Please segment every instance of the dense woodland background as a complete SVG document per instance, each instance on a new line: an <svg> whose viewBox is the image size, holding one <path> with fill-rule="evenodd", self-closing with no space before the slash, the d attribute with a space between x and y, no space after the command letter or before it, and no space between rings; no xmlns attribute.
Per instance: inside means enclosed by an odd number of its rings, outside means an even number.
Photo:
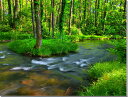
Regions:
<svg viewBox="0 0 128 97"><path fill-rule="evenodd" d="M126 18L125 14L126 8L125 9L126 1L127 0L0 0L0 30L3 31L12 29L16 29L18 31L31 33L32 31L35 35L37 29L38 30L42 29L41 30L44 39L45 38L55 38L59 35L61 35L61 37L65 35L77 35L81 34L88 35L86 34L106 35L125 35L126 26ZM38 29L35 28L36 22L38 22Z"/></svg>

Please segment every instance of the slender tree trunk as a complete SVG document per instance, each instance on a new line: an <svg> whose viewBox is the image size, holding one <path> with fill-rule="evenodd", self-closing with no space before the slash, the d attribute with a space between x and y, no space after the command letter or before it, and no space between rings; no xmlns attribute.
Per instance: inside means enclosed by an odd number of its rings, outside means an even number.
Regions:
<svg viewBox="0 0 128 97"><path fill-rule="evenodd" d="M6 20L5 19L5 0L2 0L2 4L3 6L2 5L3 9L2 16L3 14L2 18L3 16L2 21Z"/></svg>
<svg viewBox="0 0 128 97"><path fill-rule="evenodd" d="M8 0L8 15L9 15L8 19L10 27L13 27L12 20L12 12L11 8L12 10L11 4L11 0Z"/></svg>
<svg viewBox="0 0 128 97"><path fill-rule="evenodd" d="M64 11L66 3L66 0L62 0L61 12L60 15L59 26L60 34L60 38L63 39L63 30L64 18Z"/></svg>
<svg viewBox="0 0 128 97"><path fill-rule="evenodd" d="M4 20L3 19L2 10L3 12L2 1L3 0L0 0L0 21Z"/></svg>
<svg viewBox="0 0 128 97"><path fill-rule="evenodd" d="M16 25L18 14L18 0L15 0L14 10L13 23L13 28L16 29Z"/></svg>
<svg viewBox="0 0 128 97"><path fill-rule="evenodd" d="M84 10L83 14L84 12L83 18L84 22L86 19L86 6L87 2L86 4L87 0L84 0Z"/></svg>
<svg viewBox="0 0 128 97"><path fill-rule="evenodd" d="M103 25L102 23L103 28L102 29L104 33L105 31L105 26L106 14L107 14L106 9L106 4L108 1L109 0L105 0L104 3L104 9L103 16L102 21L103 19Z"/></svg>
<svg viewBox="0 0 128 97"><path fill-rule="evenodd" d="M57 10L58 14L56 21L56 25L58 26L59 24L59 20L60 22L59 18L60 19L61 8L62 4L61 6L62 2L62 0L60 0L59 7Z"/></svg>
<svg viewBox="0 0 128 97"><path fill-rule="evenodd" d="M36 43L35 48L37 49L41 48L42 44L42 39L41 26L41 18L40 20L41 15L40 6L39 2L41 1L38 0L34 0L34 6L35 14L36 28L36 33L37 37L36 35L37 39L36 37Z"/></svg>
<svg viewBox="0 0 128 97"><path fill-rule="evenodd" d="M32 19L32 27L34 36L36 39L36 32L35 23L35 19L34 15L35 17L34 5L33 0L31 0L31 7Z"/></svg>
<svg viewBox="0 0 128 97"><path fill-rule="evenodd" d="M71 5L70 9L69 22L69 35L71 35L71 31L72 21L72 16L73 8L73 4L74 0L71 0L71 2L70 7Z"/></svg>
<svg viewBox="0 0 128 97"><path fill-rule="evenodd" d="M99 4L99 0L96 0L95 5L95 25L96 29L97 29L98 25L98 14ZM95 33L98 34L98 31L96 30Z"/></svg>
<svg viewBox="0 0 128 97"><path fill-rule="evenodd" d="M43 20L43 0L40 0L40 4L41 16L40 14L41 18L41 31L43 28L42 24Z"/></svg>
<svg viewBox="0 0 128 97"><path fill-rule="evenodd" d="M52 38L54 38L54 23L55 25L54 20L54 0L51 0L52 12L51 16L51 20L52 32Z"/></svg>

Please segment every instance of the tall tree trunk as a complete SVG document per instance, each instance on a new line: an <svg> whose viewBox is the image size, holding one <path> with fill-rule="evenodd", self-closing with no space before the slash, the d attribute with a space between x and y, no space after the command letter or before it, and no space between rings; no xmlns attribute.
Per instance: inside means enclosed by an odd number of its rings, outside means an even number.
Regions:
<svg viewBox="0 0 128 97"><path fill-rule="evenodd" d="M59 24L59 20L60 22L59 18L60 19L61 8L62 4L61 6L62 2L62 0L60 0L58 9L57 10L58 14L56 20L56 24L58 27Z"/></svg>
<svg viewBox="0 0 128 97"><path fill-rule="evenodd" d="M2 11L3 12L2 0L0 0L0 21L4 20L3 19Z"/></svg>
<svg viewBox="0 0 128 97"><path fill-rule="evenodd" d="M41 16L40 14L41 18L41 31L43 28L42 24L43 20L43 0L40 0L40 4Z"/></svg>
<svg viewBox="0 0 128 97"><path fill-rule="evenodd" d="M40 20L41 16L40 13L41 15L40 7L40 3L39 5L40 1L38 0L34 0L34 6L35 14L36 28L36 33L37 37L36 35L37 39L36 37L36 43L35 48L37 49L41 48L42 44L42 39L41 26L41 18Z"/></svg>
<svg viewBox="0 0 128 97"><path fill-rule="evenodd" d="M83 18L84 22L86 19L86 6L87 2L86 4L87 0L84 0L84 10L83 14L84 12Z"/></svg>
<svg viewBox="0 0 128 97"><path fill-rule="evenodd" d="M71 30L72 22L72 18L73 6L74 0L71 0L71 2L70 7L71 5L70 9L69 22L69 35L71 35Z"/></svg>
<svg viewBox="0 0 128 97"><path fill-rule="evenodd" d="M108 0L105 0L104 3L104 7L103 18L102 17L103 22L102 26L103 28L102 29L104 33L105 31L105 26L106 14L107 14L106 9L106 3L108 3Z"/></svg>
<svg viewBox="0 0 128 97"><path fill-rule="evenodd" d="M52 38L54 38L54 0L51 0L52 12L51 16L51 20L52 32Z"/></svg>
<svg viewBox="0 0 128 97"><path fill-rule="evenodd" d="M18 0L15 0L14 10L13 23L13 28L16 29L16 25L18 14Z"/></svg>
<svg viewBox="0 0 128 97"><path fill-rule="evenodd" d="M59 26L60 34L60 38L63 39L63 30L64 18L64 11L66 3L66 0L62 0L61 12L60 15Z"/></svg>
<svg viewBox="0 0 128 97"><path fill-rule="evenodd" d="M8 0L8 15L9 15L8 19L10 27L13 27L12 20L12 12L11 8L12 10L11 4L11 0Z"/></svg>
<svg viewBox="0 0 128 97"><path fill-rule="evenodd" d="M36 39L36 34L35 21L35 16L34 5L33 0L31 0L31 7L32 19L32 27L34 36Z"/></svg>
<svg viewBox="0 0 128 97"><path fill-rule="evenodd" d="M95 26L97 30L98 24L98 14L99 4L99 0L96 0L95 5ZM95 30L95 33L98 34L98 32L99 31Z"/></svg>

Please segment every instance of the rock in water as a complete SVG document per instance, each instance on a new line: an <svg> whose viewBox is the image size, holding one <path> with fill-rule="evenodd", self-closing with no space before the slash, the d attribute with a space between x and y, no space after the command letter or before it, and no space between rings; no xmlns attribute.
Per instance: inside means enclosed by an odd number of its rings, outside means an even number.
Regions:
<svg viewBox="0 0 128 97"><path fill-rule="evenodd" d="M22 69L26 71L29 70L33 69L30 67L23 67Z"/></svg>
<svg viewBox="0 0 128 97"><path fill-rule="evenodd" d="M88 65L87 64L81 64L80 67L84 67Z"/></svg>
<svg viewBox="0 0 128 97"><path fill-rule="evenodd" d="M87 61L87 59L80 59L80 62L83 63Z"/></svg>
<svg viewBox="0 0 128 97"><path fill-rule="evenodd" d="M75 71L74 70L75 68L69 65L65 64L64 66L59 66L59 70L63 72Z"/></svg>
<svg viewBox="0 0 128 97"><path fill-rule="evenodd" d="M0 59L4 59L5 57L5 55L1 56L0 55Z"/></svg>
<svg viewBox="0 0 128 97"><path fill-rule="evenodd" d="M32 60L32 63L35 64L42 65L46 65L47 67L48 63L42 61Z"/></svg>
<svg viewBox="0 0 128 97"><path fill-rule="evenodd" d="M58 68L59 66L57 63L56 65L52 65L48 67L49 70L52 69Z"/></svg>
<svg viewBox="0 0 128 97"><path fill-rule="evenodd" d="M15 67L11 69L9 70L21 70L23 68L21 67Z"/></svg>
<svg viewBox="0 0 128 97"><path fill-rule="evenodd" d="M15 67L9 70L25 70L26 71L32 69L32 67Z"/></svg>
<svg viewBox="0 0 128 97"><path fill-rule="evenodd" d="M62 61L66 61L68 58L67 57L63 57L62 60Z"/></svg>

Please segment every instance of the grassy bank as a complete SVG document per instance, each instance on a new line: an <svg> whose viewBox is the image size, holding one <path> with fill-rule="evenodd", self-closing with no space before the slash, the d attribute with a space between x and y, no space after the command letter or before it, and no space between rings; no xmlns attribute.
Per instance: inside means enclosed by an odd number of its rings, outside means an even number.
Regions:
<svg viewBox="0 0 128 97"><path fill-rule="evenodd" d="M88 72L89 76L93 78L98 79L98 80L93 82L89 87L85 87L83 86L80 90L79 92L78 90L78 95L83 96L126 96L126 64L118 62L108 62L104 63L98 63L96 64L92 67L91 68Z"/></svg>
<svg viewBox="0 0 128 97"><path fill-rule="evenodd" d="M77 44L65 41L63 41L55 39L43 40L42 43L42 47L39 49L35 49L34 47L36 42L35 39L26 39L24 40L19 40L13 41L9 43L9 48L14 51L18 53L25 54L27 54L37 56L41 56L45 57L53 55L59 55L66 54L70 52L74 52L76 51L78 47Z"/></svg>

